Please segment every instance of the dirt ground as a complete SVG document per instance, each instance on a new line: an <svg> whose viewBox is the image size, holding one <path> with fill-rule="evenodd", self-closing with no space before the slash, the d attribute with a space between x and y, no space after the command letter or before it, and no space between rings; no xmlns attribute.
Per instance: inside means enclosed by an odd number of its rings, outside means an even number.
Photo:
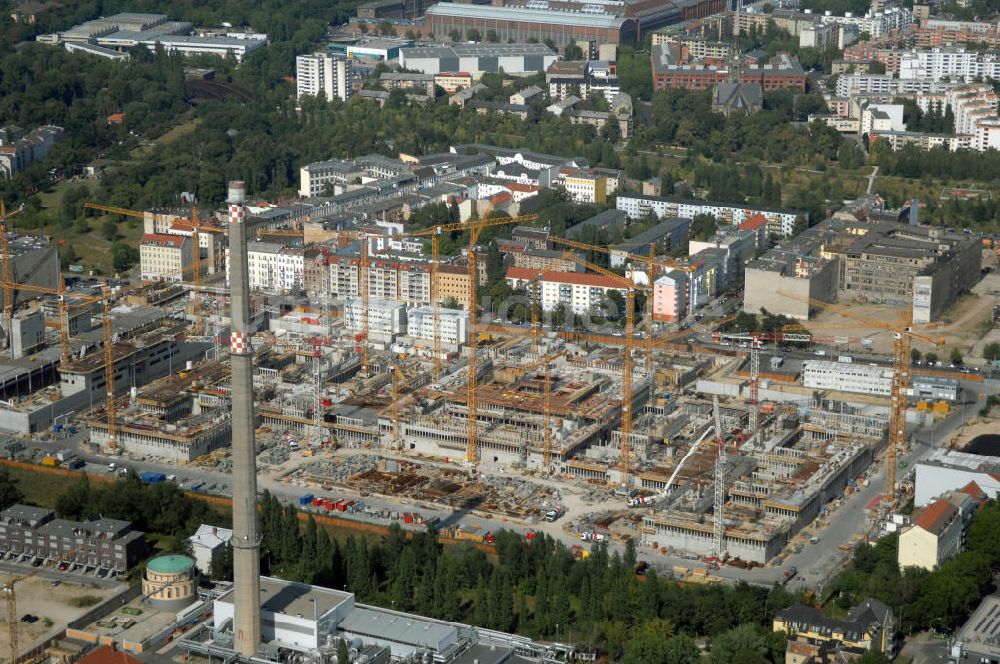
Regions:
<svg viewBox="0 0 1000 664"><path fill-rule="evenodd" d="M947 361L951 348L957 347L970 359L981 359L982 339L998 333L990 327L993 306L1000 301L1000 274L993 272L988 274L974 287L972 292L964 295L942 315L937 322L920 331L927 336L944 339L944 344L936 348L928 342L914 340L913 347L925 353L929 351L936 352L942 360ZM836 312L824 310L805 326L817 334L832 337L851 337L851 347L860 346L859 338L870 338L873 342L873 352L891 356L893 337L891 333L852 320ZM898 319L899 309L893 306L856 302L838 302L837 305L854 315L894 325Z"/></svg>
<svg viewBox="0 0 1000 664"><path fill-rule="evenodd" d="M58 586L52 586L51 580L39 577L35 577L18 582L15 586L18 645L22 652L30 647L52 630L86 613L92 606L82 608L73 606L71 602L75 597L92 596L103 600L115 592L113 588L93 587L88 585L62 581ZM7 658L10 646L7 630L4 626L0 631L0 656ZM33 624L23 623L19 619L26 614L36 615L40 619ZM3 614L6 621L6 611L4 607Z"/></svg>

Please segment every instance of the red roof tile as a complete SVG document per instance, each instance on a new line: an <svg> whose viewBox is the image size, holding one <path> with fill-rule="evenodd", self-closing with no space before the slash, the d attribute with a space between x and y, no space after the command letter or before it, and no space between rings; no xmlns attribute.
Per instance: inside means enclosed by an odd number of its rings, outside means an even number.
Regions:
<svg viewBox="0 0 1000 664"><path fill-rule="evenodd" d="M939 499L933 503L923 508L913 519L914 524L919 526L929 532L940 535L948 524L958 512L957 508L948 501L943 499Z"/></svg>
<svg viewBox="0 0 1000 664"><path fill-rule="evenodd" d="M979 486L975 481L972 481L959 490L962 493L969 495L981 505L985 503L987 499L987 495Z"/></svg>
<svg viewBox="0 0 1000 664"><path fill-rule="evenodd" d="M741 230L756 230L767 224L767 219L762 213L756 213L743 222L739 224L738 228Z"/></svg>
<svg viewBox="0 0 1000 664"><path fill-rule="evenodd" d="M78 664L141 664L141 661L125 652L119 650L109 645L103 645L90 653L78 661Z"/></svg>
<svg viewBox="0 0 1000 664"><path fill-rule="evenodd" d="M141 243L160 246L169 246L175 248L181 248L187 239L185 236L165 234L148 233L143 235Z"/></svg>

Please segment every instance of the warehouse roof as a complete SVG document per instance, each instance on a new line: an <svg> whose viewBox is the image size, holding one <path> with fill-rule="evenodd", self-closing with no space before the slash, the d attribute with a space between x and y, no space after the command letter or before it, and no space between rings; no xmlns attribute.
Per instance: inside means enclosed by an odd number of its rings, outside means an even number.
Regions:
<svg viewBox="0 0 1000 664"><path fill-rule="evenodd" d="M625 24L632 23L632 19L606 14L587 14L547 9L530 9L517 7L484 5L473 5L454 3L437 3L426 9L425 16L430 17L435 15L484 19L580 26L584 27L621 29Z"/></svg>
<svg viewBox="0 0 1000 664"><path fill-rule="evenodd" d="M394 642L436 649L442 644L456 639L458 630L454 625L421 618L411 615L376 609L362 608L356 606L338 625L338 630L354 634L365 635Z"/></svg>

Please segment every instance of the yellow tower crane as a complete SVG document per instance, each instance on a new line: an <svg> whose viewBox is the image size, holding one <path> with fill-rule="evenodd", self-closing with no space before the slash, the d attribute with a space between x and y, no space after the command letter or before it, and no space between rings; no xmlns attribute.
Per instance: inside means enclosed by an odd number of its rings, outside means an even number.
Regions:
<svg viewBox="0 0 1000 664"><path fill-rule="evenodd" d="M547 474L551 473L552 440L551 421L552 412L551 397L552 388L551 363L569 352L564 349L553 353L549 354L537 361L511 369L511 373L518 376L544 367L544 397L543 412L544 416L543 445L543 468Z"/></svg>
<svg viewBox="0 0 1000 664"><path fill-rule="evenodd" d="M812 306L829 310L870 327L890 332L894 336L893 357L893 370L890 394L890 412L888 428L888 442L885 460L886 466L886 503L889 508L894 507L897 499L896 476L897 456L906 446L905 418L908 402L908 388L910 371L910 348L912 339L918 339L936 346L944 344L943 338L932 338L914 331L911 306L900 310L895 324L858 315L843 306L778 290L778 294L807 303Z"/></svg>

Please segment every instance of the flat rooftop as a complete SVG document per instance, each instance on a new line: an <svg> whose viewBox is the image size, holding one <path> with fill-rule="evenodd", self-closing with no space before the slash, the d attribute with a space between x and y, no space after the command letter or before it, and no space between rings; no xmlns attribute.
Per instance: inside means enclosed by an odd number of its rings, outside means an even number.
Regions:
<svg viewBox="0 0 1000 664"><path fill-rule="evenodd" d="M338 625L338 630L358 634L364 634L391 641L437 649L441 643L452 640L457 636L458 630L454 625L406 614L374 608L356 606Z"/></svg>
<svg viewBox="0 0 1000 664"><path fill-rule="evenodd" d="M260 583L262 610L274 613L307 617L313 615L315 602L315 613L321 616L344 603L353 601L353 594L269 577L261 576ZM233 591L230 591L217 601L228 603L233 603Z"/></svg>

